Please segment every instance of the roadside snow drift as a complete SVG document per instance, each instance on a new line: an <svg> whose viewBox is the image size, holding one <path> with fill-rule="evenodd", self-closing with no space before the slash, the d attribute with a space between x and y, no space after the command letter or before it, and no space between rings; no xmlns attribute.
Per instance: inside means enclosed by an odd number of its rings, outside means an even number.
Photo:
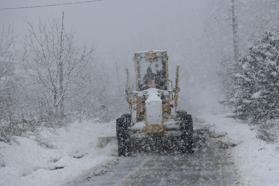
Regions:
<svg viewBox="0 0 279 186"><path fill-rule="evenodd" d="M44 128L35 134L34 133L26 134L26 137L14 137L10 145L0 142L0 185L7 186L34 186L48 186L62 185L87 171L101 164L114 158L112 155L116 152L116 145L112 143L101 145L105 148L98 148L98 137L107 136L113 136L115 133L114 128L114 122L108 123L101 123L94 121L80 122L73 123L66 127L57 130Z"/></svg>
<svg viewBox="0 0 279 186"><path fill-rule="evenodd" d="M238 145L232 149L234 161L238 168L241 179L241 185L250 186L275 186L279 185L279 147L278 143L269 144L257 138L257 132L250 127L249 124L230 118L226 115L206 115L201 117L208 123L218 132L226 132L228 137L230 141Z"/></svg>

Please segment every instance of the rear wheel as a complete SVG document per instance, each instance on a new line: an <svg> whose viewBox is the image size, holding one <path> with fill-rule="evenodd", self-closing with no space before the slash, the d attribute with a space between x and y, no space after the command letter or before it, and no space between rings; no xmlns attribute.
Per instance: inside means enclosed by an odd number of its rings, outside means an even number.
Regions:
<svg viewBox="0 0 279 186"><path fill-rule="evenodd" d="M116 130L118 145L118 155L121 156L126 156L124 157L130 156L131 152L130 151L130 136L128 132L128 128L130 127L131 123L131 115L127 114L125 114L116 120Z"/></svg>
<svg viewBox="0 0 279 186"><path fill-rule="evenodd" d="M181 138L181 152L184 153L186 152L193 153L193 122L192 117L191 115L186 113L187 112L181 112L181 110L178 114L179 120L180 120Z"/></svg>

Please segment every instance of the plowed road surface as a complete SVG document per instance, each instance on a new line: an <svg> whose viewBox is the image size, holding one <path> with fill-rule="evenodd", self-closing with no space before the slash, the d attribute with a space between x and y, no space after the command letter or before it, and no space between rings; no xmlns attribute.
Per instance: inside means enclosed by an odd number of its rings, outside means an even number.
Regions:
<svg viewBox="0 0 279 186"><path fill-rule="evenodd" d="M171 154L167 155L153 154L138 154L132 157L124 158L120 158L119 161L108 169L97 175L95 174L89 175L84 179L74 185L89 186L109 186L113 185L126 186L143 186L148 185L153 186L154 185L168 186L172 185L177 186L195 185L204 186L215 186L238 185L238 183L235 168L230 156L230 149L233 148L233 144L224 143L223 137L206 129L199 129L195 131L195 152L192 154Z"/></svg>

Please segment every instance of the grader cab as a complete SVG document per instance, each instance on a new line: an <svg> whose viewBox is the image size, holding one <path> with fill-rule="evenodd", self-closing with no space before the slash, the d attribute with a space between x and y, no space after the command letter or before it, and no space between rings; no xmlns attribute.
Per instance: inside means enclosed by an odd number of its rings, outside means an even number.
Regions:
<svg viewBox="0 0 279 186"><path fill-rule="evenodd" d="M129 72L127 70L127 79L126 94L129 107L129 114L125 114L116 120L116 129L118 144L118 150L119 156L129 156L132 152L141 151L170 152L168 151L188 152L192 152L193 138L193 124L191 115L187 114L186 112L177 110L179 93L179 65L176 69L176 75L175 86L169 78L168 67L168 56L166 51L136 52L134 58L136 70L136 77L135 90L132 90L130 82Z"/></svg>

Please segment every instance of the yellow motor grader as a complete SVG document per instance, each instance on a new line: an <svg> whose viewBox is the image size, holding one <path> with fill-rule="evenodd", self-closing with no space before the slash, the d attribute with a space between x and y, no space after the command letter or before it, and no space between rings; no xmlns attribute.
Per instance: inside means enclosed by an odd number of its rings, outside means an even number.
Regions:
<svg viewBox="0 0 279 186"><path fill-rule="evenodd" d="M179 65L176 69L176 76L175 85L169 80L168 65L168 56L166 51L148 51L146 52L139 52L135 53L134 58L136 70L136 77L135 90L132 90L130 83L129 73L127 69L127 78L126 95L130 113L128 114L124 114L116 120L116 129L118 145L118 152L119 156L130 156L132 152L137 151L174 152L179 152L183 153L188 152L192 152L193 140L193 125L192 116L184 111L177 111L179 92Z"/></svg>

